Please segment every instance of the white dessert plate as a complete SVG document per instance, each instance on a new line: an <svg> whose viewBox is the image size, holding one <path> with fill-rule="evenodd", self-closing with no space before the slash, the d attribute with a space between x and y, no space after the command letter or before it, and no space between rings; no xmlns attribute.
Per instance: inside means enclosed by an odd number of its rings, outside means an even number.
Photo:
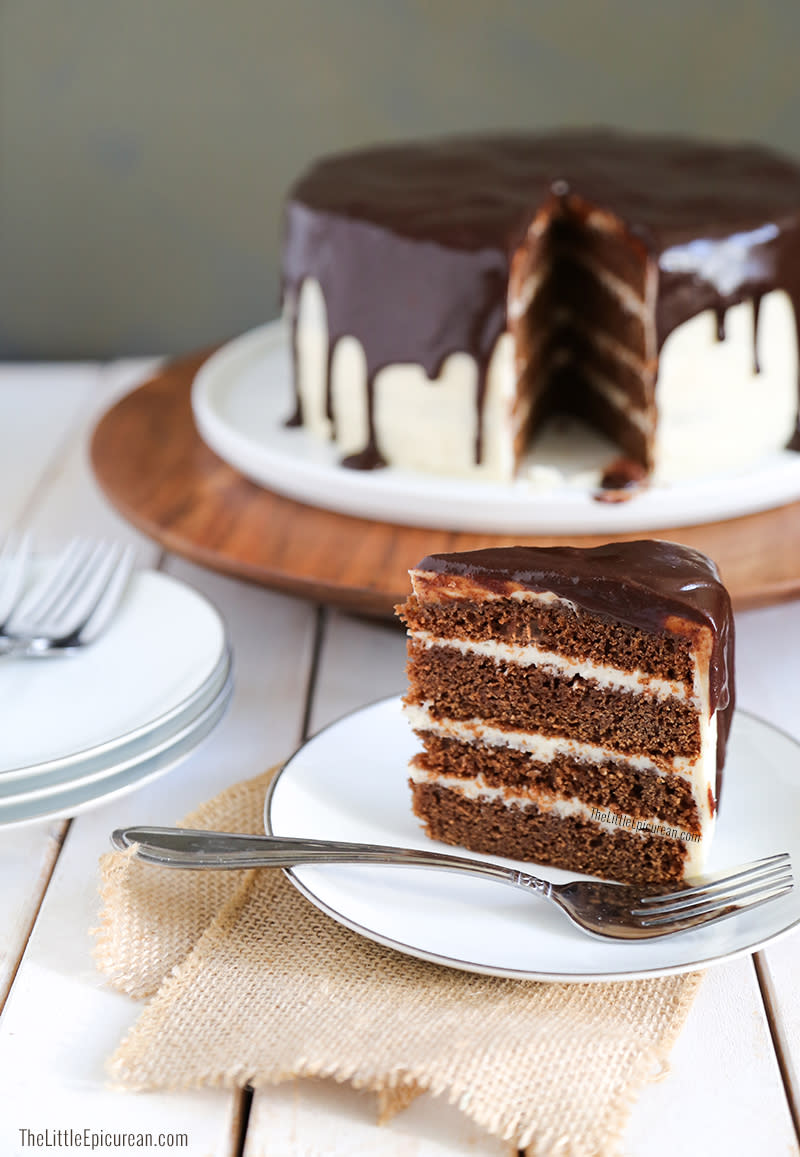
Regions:
<svg viewBox="0 0 800 1157"><path fill-rule="evenodd" d="M468 971L524 979L585 982L650 977L694 970L750 953L800 925L800 881L787 897L702 929L648 942L603 942L587 937L551 904L501 884L434 870L383 866L314 865L287 869L287 875L305 896L335 920L369 938L413 956ZM419 744L402 715L400 699L392 697L350 714L315 735L292 756L273 782L265 804L265 829L275 835L358 841L431 849L432 845L411 812L406 763ZM756 717L738 712L732 729L718 826L707 870L714 871L777 852L790 851L796 873L800 867L800 744ZM575 874L543 867L540 874L556 882L576 878ZM521 866L513 861L471 853L482 859Z"/></svg>
<svg viewBox="0 0 800 1157"><path fill-rule="evenodd" d="M107 802L121 797L164 775L188 756L221 720L229 704L233 686L233 678L230 672L212 701L188 724L175 733L170 739L153 748L144 749L140 756L110 764L105 774L89 779L62 784L52 790L33 794L28 798L9 798L0 805L0 825L3 829L73 817Z"/></svg>
<svg viewBox="0 0 800 1157"><path fill-rule="evenodd" d="M194 418L201 437L223 460L257 484L298 501L349 515L400 524L499 534L610 534L645 531L715 521L769 509L800 498L800 453L768 448L743 464L747 448L728 438L720 425L725 400L708 396L705 416L686 424L685 436L695 451L632 500L615 504L595 500L596 480L604 465L618 453L607 442L576 424L567 434L562 424L540 438L530 464L533 473L510 484L454 479L393 468L365 471L341 468L335 445L315 439L302 428L286 428L285 421L293 409L288 338L284 323L274 322L244 334L219 349L202 365L191 390Z"/></svg>
<svg viewBox="0 0 800 1157"><path fill-rule="evenodd" d="M75 656L38 659L7 659L0 663L0 700L3 704L3 741L0 750L0 798L13 796L34 786L43 787L82 777L135 755L142 756L189 724L215 699L228 674L229 661L224 626L213 604L189 586L157 571L136 571L110 627L100 639Z"/></svg>
<svg viewBox="0 0 800 1157"><path fill-rule="evenodd" d="M169 723L148 732L136 741L120 746L114 746L102 755L83 762L76 760L52 774L18 779L0 785L0 824L12 809L61 796L66 791L76 793L87 789L99 795L103 790L103 782L137 767L145 761L156 761L178 747L190 749L191 740L197 735L197 742L207 734L209 718L218 719L230 695L233 680L231 653L226 649L224 659L214 677L203 689L203 695L190 697L191 708L170 719Z"/></svg>

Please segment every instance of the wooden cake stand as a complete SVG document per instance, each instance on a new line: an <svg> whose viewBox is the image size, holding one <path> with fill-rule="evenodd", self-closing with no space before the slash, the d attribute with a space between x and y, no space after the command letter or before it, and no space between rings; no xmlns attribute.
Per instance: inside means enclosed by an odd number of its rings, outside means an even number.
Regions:
<svg viewBox="0 0 800 1157"><path fill-rule="evenodd" d="M211 351L173 362L113 406L98 423L92 439L91 460L97 480L110 501L126 519L165 548L210 568L302 597L372 616L391 616L394 604L403 601L409 588L407 571L427 554L514 543L537 545L567 544L589 546L613 539L614 535L546 537L496 536L401 526L345 516L296 502L254 485L220 459L199 439L189 402L194 373ZM713 524L658 530L654 535L697 547L716 559L737 610L782 601L800 595L800 501L773 510ZM633 539L643 535L632 533L615 537Z"/></svg>

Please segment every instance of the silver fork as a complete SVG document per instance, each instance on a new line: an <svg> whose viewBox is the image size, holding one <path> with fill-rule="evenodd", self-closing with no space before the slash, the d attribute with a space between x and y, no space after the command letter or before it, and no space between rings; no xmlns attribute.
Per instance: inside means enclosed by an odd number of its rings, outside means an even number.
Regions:
<svg viewBox="0 0 800 1157"><path fill-rule="evenodd" d="M665 885L623 885L591 880L554 884L525 871L493 863L431 851L342 842L268 836L254 836L189 829L153 827L131 827L113 831L110 842L119 850L134 848L135 857L149 864L178 868L227 868L286 867L312 863L378 864L441 869L491 878L541 896L555 903L582 930L599 938L632 940L651 939L703 926L754 908L788 893L793 886L789 854L782 853L665 889Z"/></svg>
<svg viewBox="0 0 800 1157"><path fill-rule="evenodd" d="M68 655L93 642L107 626L122 596L133 568L134 549L117 544L97 543L75 539L13 608L0 627L0 657L8 655L35 657L57 654Z"/></svg>

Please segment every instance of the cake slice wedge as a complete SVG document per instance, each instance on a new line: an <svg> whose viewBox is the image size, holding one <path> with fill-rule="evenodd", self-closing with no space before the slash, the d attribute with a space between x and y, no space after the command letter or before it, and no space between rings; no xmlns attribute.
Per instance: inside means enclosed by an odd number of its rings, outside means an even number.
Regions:
<svg viewBox="0 0 800 1157"><path fill-rule="evenodd" d="M409 767L413 807L430 837L445 843L621 881L677 881L701 872L712 837L719 805L726 745L734 703L733 624L730 601L714 563L698 551L670 542L643 540L589 548L517 546L428 556L410 573L413 593L397 611L408 627L409 685L403 709L423 747Z"/></svg>

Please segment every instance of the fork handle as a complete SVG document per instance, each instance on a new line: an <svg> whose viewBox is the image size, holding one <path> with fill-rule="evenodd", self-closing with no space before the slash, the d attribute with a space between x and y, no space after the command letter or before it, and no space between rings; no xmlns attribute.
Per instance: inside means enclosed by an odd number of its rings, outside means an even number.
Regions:
<svg viewBox="0 0 800 1157"><path fill-rule="evenodd" d="M317 863L377 864L434 868L478 875L548 894L551 886L548 882L499 864L431 851L369 844L287 837L256 836L192 829L153 827L131 827L113 831L111 842L119 851L133 847L135 856L144 862L167 867L229 869L263 867L285 867Z"/></svg>

